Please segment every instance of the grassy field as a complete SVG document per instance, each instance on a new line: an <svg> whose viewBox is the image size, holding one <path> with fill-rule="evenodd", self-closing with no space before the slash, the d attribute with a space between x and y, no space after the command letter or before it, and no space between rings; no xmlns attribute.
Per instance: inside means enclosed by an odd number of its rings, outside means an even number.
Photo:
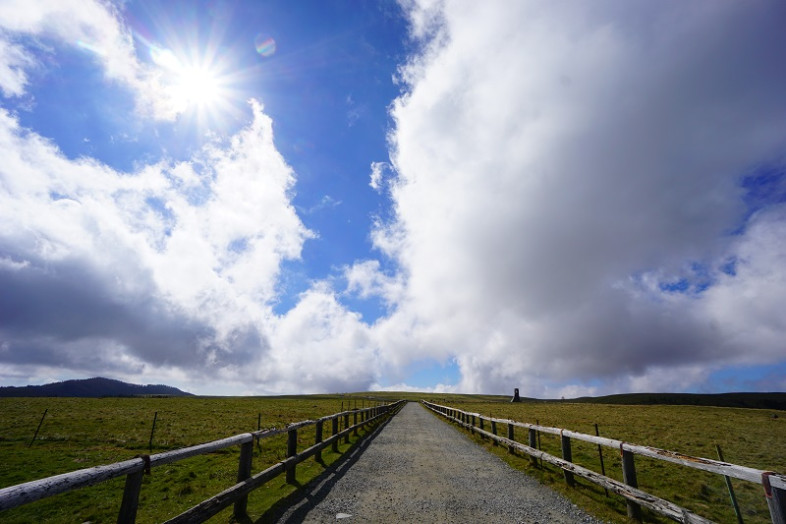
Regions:
<svg viewBox="0 0 786 524"><path fill-rule="evenodd" d="M63 398L0 398L0 488L88 467L124 460L147 453L154 413L158 412L152 453L194 445L257 429L260 413L262 428L282 427L289 423L322 417L352 407L370 406L369 400L339 396L303 396L299 397L227 398L182 397L178 398L113 398L91 399ZM159 522L172 517L235 483L239 456L239 446L155 468L144 478L137 522ZM115 522L122 495L124 478L117 479L2 512L0 520L5 523L56 522ZM249 515L255 519L296 489L280 476L249 496ZM258 472L286 457L286 435L262 440L261 449L254 450L253 471ZM328 448L322 453L324 465L308 459L297 467L297 483L304 484L321 473L356 441L353 437L348 445L342 442L337 455ZM314 442L314 425L298 432L298 450L304 449ZM45 408L47 413L37 439L29 446ZM213 518L217 522L229 522L232 508ZM325 426L325 436L330 436L330 427Z"/></svg>
<svg viewBox="0 0 786 524"><path fill-rule="evenodd" d="M258 414L262 414L262 428L325 416L351 407L369 405L362 395L241 398L113 398L95 399L51 398L0 398L0 487L101 464L124 460L147 452L154 412L158 414L152 453L197 444L257 429ZM386 398L424 399L483 414L592 433L596 422L603 436L715 459L715 444L721 445L727 462L785 473L786 469L786 413L766 410L678 406L631 406L563 403L508 403L506 397L385 393ZM239 448L234 448L156 468L144 479L137 522L158 522L174 516L235 483ZM719 522L736 522L722 477L637 456L638 483L644 489ZM0 514L1 522L114 522L122 494L124 479L116 480L47 499ZM626 522L624 502L617 496L605 497L603 490L580 479L577 489L567 488L557 468L532 466L528 458L515 456L476 437L479 444L568 496L579 505L612 522ZM770 522L761 486L741 481L733 481L746 523ZM281 477L254 492L249 499L249 513L253 521L295 490ZM254 473L285 458L285 436L263 441L261 450L255 450ZM323 451L324 465L308 460L298 466L297 482L304 485L340 456L327 450ZM600 472L596 446L574 442L574 462ZM604 459L608 475L621 481L620 456L613 450L604 447ZM558 438L542 434L542 449L559 456ZM313 427L299 433L299 449L304 449L314 441ZM45 409L47 414L36 441L28 446ZM212 520L216 522L230 522L229 508ZM663 522L646 512L645 522ZM351 444L341 444L340 453L348 449Z"/></svg>
<svg viewBox="0 0 786 524"><path fill-rule="evenodd" d="M489 397L480 400L469 397L429 395L427 400L490 416L568 429L594 435L594 423L599 425L600 435L633 443L652 446L696 456L717 459L715 444L720 445L727 462L782 473L786 472L786 413L770 410L684 406L634 406L555 402L543 403L536 402L513 404L502 398ZM640 488L685 507L705 517L721 523L737 523L723 477L644 457L636 456L636 467ZM579 505L606 519L625 523L625 505L622 499L613 495L607 499L602 489L582 479L577 479L579 486L574 489L566 487L561 471L548 465L543 467L531 465L529 457L510 456L504 449L475 437L477 441L515 467L523 470L567 495ZM745 523L770 523L770 518L761 486L744 481L732 480ZM595 471L601 472L597 446L573 441L573 461ZM607 475L621 481L620 453L608 448L602 448ZM541 434L541 448L553 455L561 456L559 436ZM672 522L655 516L645 511L645 522ZM520 430L516 440L526 442L526 435Z"/></svg>

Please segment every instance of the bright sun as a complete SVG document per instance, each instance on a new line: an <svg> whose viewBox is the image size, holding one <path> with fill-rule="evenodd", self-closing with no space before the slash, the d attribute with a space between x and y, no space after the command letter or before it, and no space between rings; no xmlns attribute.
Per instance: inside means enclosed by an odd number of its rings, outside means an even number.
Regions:
<svg viewBox="0 0 786 524"><path fill-rule="evenodd" d="M168 49L163 49L156 47L151 47L151 57L154 63L161 68L162 92L166 97L168 103L175 114L180 114L193 111L204 116L211 114L215 117L228 103L228 93L222 73L206 59L196 63L188 63L181 59Z"/></svg>
<svg viewBox="0 0 786 524"><path fill-rule="evenodd" d="M195 67L183 67L177 74L176 80L172 86L174 96L183 100L185 104L205 108L209 108L216 105L221 99L223 95L217 75L208 69L201 67Z"/></svg>

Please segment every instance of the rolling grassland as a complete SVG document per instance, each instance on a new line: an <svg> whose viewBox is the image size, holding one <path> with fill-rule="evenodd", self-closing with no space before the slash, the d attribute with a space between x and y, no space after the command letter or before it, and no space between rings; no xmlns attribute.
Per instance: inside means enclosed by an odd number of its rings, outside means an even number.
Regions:
<svg viewBox="0 0 786 524"><path fill-rule="evenodd" d="M616 405L558 402L525 402L514 404L493 399L475 400L469 398L433 395L428 400L465 410L495 417L567 429L587 434L595 434L594 424L598 424L600 435L632 443L660 448L693 456L717 459L716 445L720 446L726 462L781 473L786 472L786 412L770 410L696 406ZM712 520L723 523L737 523L724 477L637 455L635 459L639 488L676 503ZM502 457L513 466L523 470L570 497L576 503L603 518L619 522L627 521L624 500L613 495L606 497L603 489L582 479L577 479L578 488L567 488L560 470L549 466L533 466L528 457L510 456L505 448L495 447L476 436L477 441ZM733 479L733 485L745 523L770 523L762 486L748 482ZM595 445L573 440L573 462L596 471L601 471L598 449ZM620 452L609 448L602 448L607 476L622 481ZM559 436L540 434L541 449L555 456L561 456ZM645 522L671 522L650 514L645 509ZM516 434L516 440L526 443L527 434Z"/></svg>
<svg viewBox="0 0 786 524"><path fill-rule="evenodd" d="M594 424L598 424L602 436L702 457L717 458L715 445L721 445L726 462L786 473L786 412L772 410L683 406L636 406L557 402L524 402L511 405L506 397L401 393L364 393L352 395L324 395L281 397L242 397L118 398L83 399L71 398L0 398L0 488L88 467L115 462L148 453L154 414L158 413L151 453L185 447L257 429L260 413L262 428L283 427L288 423L321 417L352 407L370 406L369 396L427 400L486 415L594 434ZM168 519L235 483L240 447L236 447L155 468L144 478L137 522L156 522ZM723 477L636 456L639 487L719 522L736 523ZM123 478L117 479L2 512L2 522L114 522L123 492ZM510 455L504 447L496 447L476 436L475 440L513 465L568 496L578 505L607 520L626 523L625 504L618 496L606 497L602 489L578 478L577 488L567 488L559 469L531 465L528 457ZM732 481L746 523L765 523L770 521L761 486L736 480ZM253 520L297 489L280 477L251 494L248 509ZM286 435L264 440L254 451L253 468L257 472L286 457ZM340 443L339 455L326 448L321 465L310 458L297 467L297 484L302 485L318 475L354 443L354 436L349 444ZM600 472L597 446L574 441L573 460L581 465ZM622 481L619 451L603 448L606 475ZM541 434L541 449L560 456L559 437ZM298 450L314 443L314 426L299 432ZM230 521L231 507L214 518L217 523ZM44 410L48 410L35 441L30 444ZM665 522L646 511L645 522ZM515 435L518 441L527 441L524 434Z"/></svg>
<svg viewBox="0 0 786 524"><path fill-rule="evenodd" d="M257 429L261 413L261 428L284 427L289 423L322 417L352 407L370 406L369 400L337 396L302 396L298 397L190 397L168 398L0 398L0 488L93 466L125 460L143 454L156 453L202 443ZM159 522L172 517L235 484L240 450L237 446L155 468L144 477L137 522ZM2 512L0 520L5 523L42 522L115 522L123 492L124 478L117 479L49 498ZM257 517L296 489L280 476L249 496L249 515ZM286 434L262 440L260 446L255 446L253 469L259 471L286 458ZM348 444L341 442L338 454L327 449L322 452L323 465L309 459L297 467L297 483L304 484L321 473L357 440L353 436ZM314 443L314 425L298 432L298 449L303 449ZM44 410L48 410L36 440L30 444ZM216 521L229 521L232 512L230 507L218 516ZM155 412L157 416L151 452L149 445Z"/></svg>

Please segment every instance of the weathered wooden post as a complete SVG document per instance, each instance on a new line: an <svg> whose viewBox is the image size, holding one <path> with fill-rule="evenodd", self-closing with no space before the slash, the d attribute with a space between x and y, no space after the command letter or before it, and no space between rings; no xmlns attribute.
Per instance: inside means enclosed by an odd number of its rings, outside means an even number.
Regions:
<svg viewBox="0 0 786 524"><path fill-rule="evenodd" d="M528 433L528 443L529 447L537 449L538 448L537 443L537 431L533 428L529 428ZM530 458L532 465L537 466L538 462L536 457L533 455L531 455Z"/></svg>
<svg viewBox="0 0 786 524"><path fill-rule="evenodd" d="M626 484L634 488L638 488L634 459L635 455L631 452L623 449L621 444L623 480ZM641 509L640 505L627 499L626 500L628 517L641 522Z"/></svg>
<svg viewBox="0 0 786 524"><path fill-rule="evenodd" d="M250 441L241 445L238 469L237 480L238 483L250 478L252 470L253 447L254 441L253 437ZM233 512L236 519L239 519L246 516L247 510L247 503L248 499L247 495L244 495L235 502Z"/></svg>
<svg viewBox="0 0 786 524"><path fill-rule="evenodd" d="M507 426L507 438L512 441L514 441L515 440L514 435L514 426L512 422L513 421L509 421ZM512 455L515 451L515 450L514 446L510 445L508 447L508 452Z"/></svg>
<svg viewBox="0 0 786 524"><path fill-rule="evenodd" d="M572 454L571 443L570 438L564 435L562 431L560 433L561 440L562 458L568 462L572 462ZM567 484L571 487L575 486L574 474L566 469L563 469L564 477Z"/></svg>
<svg viewBox="0 0 786 524"><path fill-rule="evenodd" d="M349 414L345 412L344 417L344 428L345 430L350 427L349 426ZM344 441L345 443L349 443L349 432L346 432L344 437Z"/></svg>
<svg viewBox="0 0 786 524"><path fill-rule="evenodd" d="M331 422L332 420L332 435L334 436L338 434L338 415L332 417ZM332 441L332 451L338 453L338 437Z"/></svg>
<svg viewBox="0 0 786 524"><path fill-rule="evenodd" d="M321 418L317 420L315 430L315 444L321 443L323 439L323 419ZM315 460L318 462L322 462L322 453L320 448L315 455Z"/></svg>
<svg viewBox="0 0 786 524"><path fill-rule="evenodd" d="M287 457L294 457L297 453L297 428L293 428L288 431L287 448ZM288 464L286 470L286 482L294 485L296 476L296 466L294 462Z"/></svg>
<svg viewBox="0 0 786 524"><path fill-rule="evenodd" d="M471 422L470 430L473 435L474 435L474 431L476 422L475 420L475 416L473 413L471 416L470 414L471 420L470 418Z"/></svg>
<svg viewBox="0 0 786 524"><path fill-rule="evenodd" d="M491 426L492 434L496 436L497 436L497 429L496 422L497 421L493 420L491 422ZM495 438L493 441L493 446L498 446L498 442Z"/></svg>
<svg viewBox="0 0 786 524"><path fill-rule="evenodd" d="M542 449L541 444L541 442L540 431L537 431L537 449ZM541 469L543 466L543 462L542 457L539 462ZM540 420L536 419L536 426L540 426L539 421Z"/></svg>
<svg viewBox="0 0 786 524"><path fill-rule="evenodd" d="M358 435L358 426L357 428L358 420L358 414L357 410L353 412L353 421L354 429L353 434L356 438Z"/></svg>
<svg viewBox="0 0 786 524"><path fill-rule="evenodd" d="M765 471L762 475L762 483L765 491L765 495L773 524L786 524L786 491L773 487L770 482L770 476L775 473Z"/></svg>
<svg viewBox="0 0 786 524"><path fill-rule="evenodd" d="M602 476L606 476L604 461L603 456L602 447L599 443L597 446L598 451L601 470ZM594 427L596 436L600 436L599 431L598 424L595 422ZM604 486L605 497L609 497L608 489Z"/></svg>
<svg viewBox="0 0 786 524"><path fill-rule="evenodd" d="M138 508L139 497L141 490L144 469L141 469L137 472L131 473L127 475L121 504L117 521L118 524L134 524Z"/></svg>
<svg viewBox="0 0 786 524"><path fill-rule="evenodd" d="M480 430L484 430L484 417L481 415L478 416L479 422L479 428ZM481 439L485 440L485 438L481 432Z"/></svg>

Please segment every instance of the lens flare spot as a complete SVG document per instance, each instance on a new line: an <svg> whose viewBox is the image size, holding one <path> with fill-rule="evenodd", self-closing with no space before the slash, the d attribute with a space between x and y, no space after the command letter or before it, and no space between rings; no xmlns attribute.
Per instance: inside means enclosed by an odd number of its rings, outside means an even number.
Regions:
<svg viewBox="0 0 786 524"><path fill-rule="evenodd" d="M263 35L258 35L255 39L255 47L257 52L261 55L265 57L269 57L273 55L276 51L276 43L274 39L270 37Z"/></svg>

